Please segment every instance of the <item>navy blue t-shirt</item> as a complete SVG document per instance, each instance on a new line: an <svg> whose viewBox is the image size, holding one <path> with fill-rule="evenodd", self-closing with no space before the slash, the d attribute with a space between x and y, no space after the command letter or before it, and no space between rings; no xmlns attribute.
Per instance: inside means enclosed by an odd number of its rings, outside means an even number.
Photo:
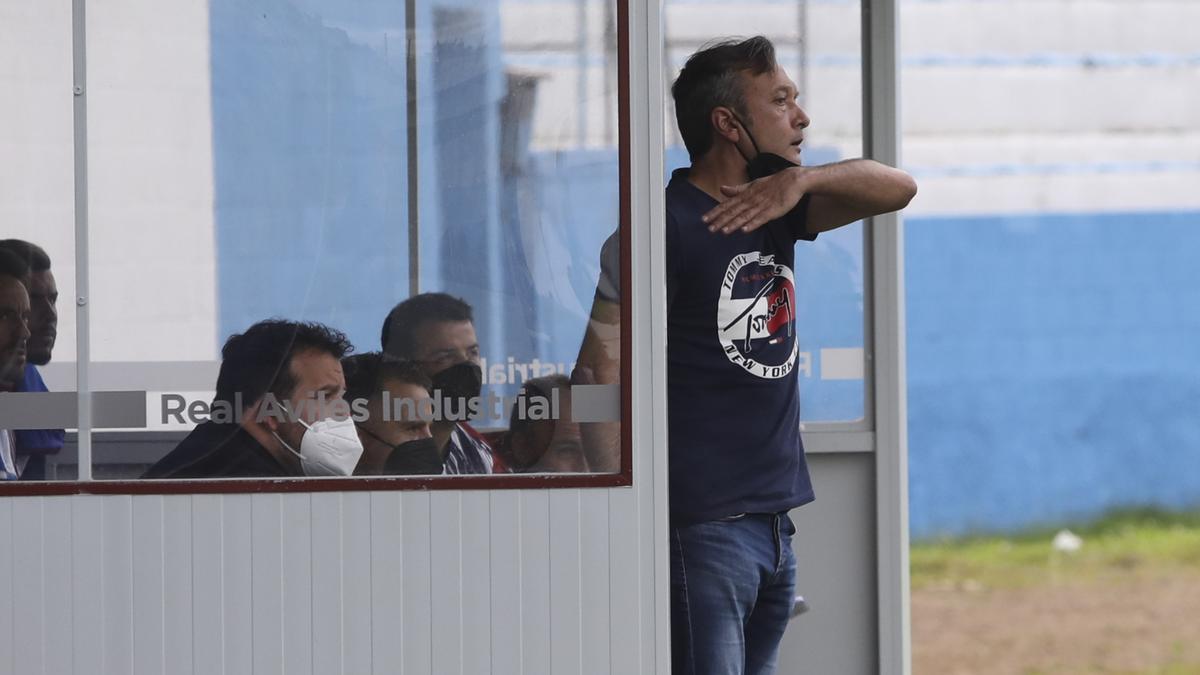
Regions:
<svg viewBox="0 0 1200 675"><path fill-rule="evenodd" d="M780 512L813 500L813 493L799 433L799 392L795 368L798 352L795 323L794 250L795 240L816 238L805 231L804 207L751 233L711 234L700 218L718 202L687 180L688 169L675 170L666 191L666 220L668 299L669 472L671 520L679 526L738 514Z"/></svg>

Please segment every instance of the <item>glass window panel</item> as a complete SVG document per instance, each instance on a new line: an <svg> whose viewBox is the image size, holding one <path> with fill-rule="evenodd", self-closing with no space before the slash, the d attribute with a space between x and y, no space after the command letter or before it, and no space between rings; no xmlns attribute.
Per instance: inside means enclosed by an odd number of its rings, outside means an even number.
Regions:
<svg viewBox="0 0 1200 675"><path fill-rule="evenodd" d="M70 3L9 3L0 9L0 86L6 103L0 109L0 221L0 318L0 389L7 392L0 408L0 451L5 477L19 474L22 480L71 479L75 477L76 373L75 271L71 30ZM12 255L29 275L21 282L15 281ZM37 245L47 256L43 259L12 239ZM35 392L51 390L55 396Z"/></svg>
<svg viewBox="0 0 1200 675"><path fill-rule="evenodd" d="M121 0L89 14L93 378L96 389L144 393L145 425L122 426L126 417L96 432L95 476L134 479L171 454L152 477L220 477L337 472L307 455L322 437L337 445L340 423L317 425L332 409L275 424L253 372L266 363L280 399L296 404L325 385L329 401L383 372L386 382L368 382L362 408L351 408L371 471L401 473L616 470L618 422L619 328L614 321L588 322L601 269L601 247L619 224L615 4L602 2L372 2L281 0L190 2L167 15L147 1ZM342 331L357 353L389 352L389 359L358 358L340 366L324 344L306 372L299 356L250 358L240 369L230 365L253 340L241 339L223 359L222 344L268 318L317 323ZM462 362L477 363L481 390L469 426L439 416L428 430L412 415L420 399L470 390L471 367L448 368ZM431 433L445 458L435 469L419 455L390 464L383 460ZM575 373L588 325L604 333L598 367ZM606 438L600 462L587 462L581 439ZM544 18L571 28L549 41L536 29ZM243 426L216 423L228 410L252 418ZM394 315L388 312L415 292L426 295ZM619 285L619 260L610 255L607 274ZM409 405L386 410L382 392ZM227 371L231 388L217 393L218 374ZM572 405L572 375L585 388ZM425 453L424 443L403 452Z"/></svg>

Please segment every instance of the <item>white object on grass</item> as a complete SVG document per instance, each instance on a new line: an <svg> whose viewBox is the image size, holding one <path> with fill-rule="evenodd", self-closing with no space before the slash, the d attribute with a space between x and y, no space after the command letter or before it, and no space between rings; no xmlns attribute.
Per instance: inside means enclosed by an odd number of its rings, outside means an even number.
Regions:
<svg viewBox="0 0 1200 675"><path fill-rule="evenodd" d="M1069 553L1073 553L1077 552L1083 547L1083 539L1066 528L1058 532L1053 539L1052 543L1052 547L1056 552Z"/></svg>

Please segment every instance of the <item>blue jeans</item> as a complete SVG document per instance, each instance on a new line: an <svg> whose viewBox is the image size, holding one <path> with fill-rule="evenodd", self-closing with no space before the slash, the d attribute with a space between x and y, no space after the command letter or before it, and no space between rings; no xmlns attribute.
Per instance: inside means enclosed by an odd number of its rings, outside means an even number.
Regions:
<svg viewBox="0 0 1200 675"><path fill-rule="evenodd" d="M682 675L768 675L775 672L778 648L793 606L796 564L790 541L796 530L786 513L772 514L753 514L671 529L671 603L673 674Z"/></svg>

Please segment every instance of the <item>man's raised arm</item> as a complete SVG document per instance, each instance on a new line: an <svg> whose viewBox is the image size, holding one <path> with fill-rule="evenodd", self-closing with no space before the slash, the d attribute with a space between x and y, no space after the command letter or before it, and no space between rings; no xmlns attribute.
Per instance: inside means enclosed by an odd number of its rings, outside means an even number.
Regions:
<svg viewBox="0 0 1200 675"><path fill-rule="evenodd" d="M751 231L790 212L806 194L811 194L807 214L807 230L811 233L823 232L871 216L899 210L906 207L918 190L915 181L905 172L868 159L853 159L814 167L793 167L742 185L720 187L727 199L703 216L710 230L728 234L737 231Z"/></svg>

